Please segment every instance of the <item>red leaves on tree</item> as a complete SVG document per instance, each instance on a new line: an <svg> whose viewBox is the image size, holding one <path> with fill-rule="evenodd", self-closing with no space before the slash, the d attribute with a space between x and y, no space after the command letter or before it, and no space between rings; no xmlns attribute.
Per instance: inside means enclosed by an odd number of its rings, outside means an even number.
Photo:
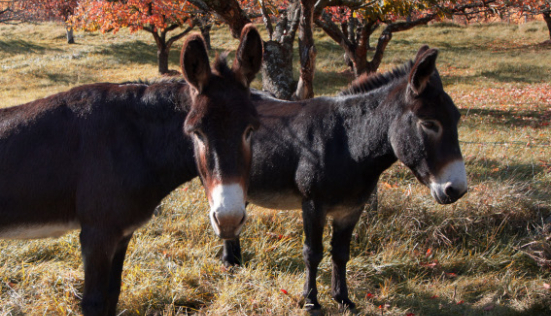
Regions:
<svg viewBox="0 0 551 316"><path fill-rule="evenodd" d="M183 25L187 20L196 10L188 1L182 0L131 0L120 2L84 0L79 2L79 6L75 13L75 22L78 27L90 30L99 30L102 32L116 32L121 28L127 27L132 32L138 31L146 27L150 28L154 31L163 30L172 25Z"/></svg>

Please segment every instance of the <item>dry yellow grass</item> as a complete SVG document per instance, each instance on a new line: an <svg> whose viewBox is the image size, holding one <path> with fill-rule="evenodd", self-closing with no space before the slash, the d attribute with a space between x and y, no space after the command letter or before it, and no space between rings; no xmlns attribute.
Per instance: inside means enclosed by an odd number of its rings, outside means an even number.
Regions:
<svg viewBox="0 0 551 316"><path fill-rule="evenodd" d="M460 134L470 182L470 192L456 204L445 206L435 204L428 193L402 165L398 164L383 174L379 191L379 212L366 212L354 234L349 272L350 295L364 315L493 315L551 315L551 268L542 264L551 258L549 243L551 236L551 107L551 48L535 45L546 39L545 25L539 21L520 26L497 24L463 27L439 24L397 34L389 46L382 69L387 70L412 57L422 43L441 48L438 64L448 91L463 113ZM301 252L302 220L299 211L281 211L250 207L250 218L243 233L244 266L227 270L217 258L222 244L214 235L208 220L208 207L198 180L182 186L163 201L159 214L135 234L127 253L119 311L123 315L303 315L298 304L304 276ZM155 46L148 34L121 32L117 34L77 33L77 45L65 45L63 27L53 23L0 26L0 106L12 106L87 83L107 81L117 82L156 77ZM0 241L0 315L78 315L83 282L78 233L74 232L61 238L32 241ZM347 84L349 79L341 62L342 50L317 30L318 56L316 90L318 94L333 94ZM328 315L338 315L337 304L330 299L330 258L327 251L319 272L320 301ZM234 49L237 44L222 27L213 33L213 45L217 51ZM178 69L177 46L171 57L170 68ZM329 249L329 239L325 238L325 248Z"/></svg>

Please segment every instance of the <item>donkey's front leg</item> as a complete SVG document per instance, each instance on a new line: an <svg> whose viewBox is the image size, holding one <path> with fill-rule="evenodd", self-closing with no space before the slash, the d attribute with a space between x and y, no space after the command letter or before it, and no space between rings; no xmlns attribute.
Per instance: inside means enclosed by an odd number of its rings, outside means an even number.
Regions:
<svg viewBox="0 0 551 316"><path fill-rule="evenodd" d="M304 286L303 295L305 298L305 303L304 307L310 312L320 311L321 307L317 299L318 290L317 292L316 278L318 266L323 257L323 245L322 243L323 231L325 223L325 215L323 209L312 200L304 200L302 207L302 212L303 218L305 239L304 240L303 255L307 270L307 278Z"/></svg>
<svg viewBox="0 0 551 316"><path fill-rule="evenodd" d="M331 242L332 250L331 250L333 266L332 269L332 296L339 304L343 310L347 309L351 311L355 311L355 304L349 300L346 277L346 267L350 254L350 244L352 235L354 228L360 217L362 209L360 209L352 214L341 218L338 217L333 220L333 234Z"/></svg>
<svg viewBox="0 0 551 316"><path fill-rule="evenodd" d="M108 310L108 293L109 281L113 260L120 237L115 235L111 232L104 228L88 227L83 227L80 236L82 252L84 263L85 277L83 298L81 303L84 316L102 316L107 314Z"/></svg>
<svg viewBox="0 0 551 316"><path fill-rule="evenodd" d="M226 267L237 266L241 265L242 261L242 255L241 253L240 238L238 237L234 239L226 239L224 240L222 257L222 261ZM249 206L249 202L245 202L245 207Z"/></svg>
<svg viewBox="0 0 551 316"><path fill-rule="evenodd" d="M108 296L108 316L116 316L116 309L120 293L122 274L124 260L128 245L132 237L133 233L125 237L118 243L114 257L112 262L111 269L109 277Z"/></svg>
<svg viewBox="0 0 551 316"><path fill-rule="evenodd" d="M238 265L240 265L242 261L240 242L239 236L237 238L229 240L224 240L222 259L223 263L227 267Z"/></svg>

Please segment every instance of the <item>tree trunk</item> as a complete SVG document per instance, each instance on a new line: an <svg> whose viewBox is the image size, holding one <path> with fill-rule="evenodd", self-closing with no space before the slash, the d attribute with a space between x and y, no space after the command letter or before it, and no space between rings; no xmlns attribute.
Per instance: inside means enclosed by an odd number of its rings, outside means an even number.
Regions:
<svg viewBox="0 0 551 316"><path fill-rule="evenodd" d="M299 0L290 0L285 9L278 15L275 30L272 27L266 8L260 3L265 24L270 37L269 41L264 42L264 51L262 67L262 73L263 89L273 94L278 98L288 100L292 97L296 87L296 82L293 80L292 61L293 44L300 17L300 5ZM218 17L228 25L234 38L239 38L241 31L245 24L250 22L246 14L241 8L237 0L191 0L189 1L205 11L211 11L216 13Z"/></svg>
<svg viewBox="0 0 551 316"><path fill-rule="evenodd" d="M70 27L66 27L66 31L67 41L68 44L73 44L75 43L73 31L73 27L71 25Z"/></svg>
<svg viewBox="0 0 551 316"><path fill-rule="evenodd" d="M549 33L549 37L550 37L549 41L551 41L551 11L541 13L543 14L544 21L545 21L548 28Z"/></svg>
<svg viewBox="0 0 551 316"><path fill-rule="evenodd" d="M366 67L362 72L358 74L358 75L364 72L371 73L376 73L382 61L386 47L392 38L392 32L390 31L384 30L379 38L375 51L371 61L367 62Z"/></svg>
<svg viewBox="0 0 551 316"><path fill-rule="evenodd" d="M162 45L158 45L157 55L158 59L158 70L160 74L165 74L169 73L168 63L169 59L169 48L164 44Z"/></svg>
<svg viewBox="0 0 551 316"><path fill-rule="evenodd" d="M220 19L229 26L232 36L238 40L240 37L241 31L245 25L251 22L244 11L242 10L238 1L236 0L188 0L195 6L206 12L216 12L218 18Z"/></svg>
<svg viewBox="0 0 551 316"><path fill-rule="evenodd" d="M367 32L365 36L365 43L367 50L375 50L375 48L372 48L370 45L370 40L371 36L379 26L379 25L378 21L368 21L366 26L365 27L367 28Z"/></svg>
<svg viewBox="0 0 551 316"><path fill-rule="evenodd" d="M270 92L280 99L289 100L295 90L296 84L293 79L292 56L292 43L285 42L281 43L276 41L268 41L264 43L264 51L262 67L262 76L263 90Z"/></svg>
<svg viewBox="0 0 551 316"><path fill-rule="evenodd" d="M360 76L362 73L369 72L368 68L369 64L367 60L367 54L370 49L369 42L370 37L376 28L373 26L377 24L377 20L367 20L362 23L361 27L357 28L359 29L355 47L354 48L354 54L355 59L352 60L353 68L354 73L356 77Z"/></svg>
<svg viewBox="0 0 551 316"><path fill-rule="evenodd" d="M368 63L366 58L364 57L362 58L355 55L355 59L351 59L352 65L352 69L356 78L367 71L368 67Z"/></svg>
<svg viewBox="0 0 551 316"><path fill-rule="evenodd" d="M298 0L289 1L285 14L280 16L273 30L270 20L264 9L263 11L265 24L270 36L271 40L264 42L264 51L262 69L262 74L263 90L270 92L278 98L287 100L291 99L296 89L297 84L293 77L293 45L300 18L300 5Z"/></svg>
<svg viewBox="0 0 551 316"><path fill-rule="evenodd" d="M159 73L163 75L171 73L168 67L169 59L169 54L172 44L182 38L195 27L196 23L194 22L183 31L176 35L170 37L168 41L166 39L167 33L176 29L181 26L177 24L170 25L164 30L159 33L151 27L144 27L144 30L152 34L156 43L157 47L158 69ZM177 73L176 71L172 71L172 73Z"/></svg>
<svg viewBox="0 0 551 316"><path fill-rule="evenodd" d="M312 27L313 21L313 11L316 0L301 0L301 15L299 25L299 52L301 68L300 69L300 76L296 91L292 99L300 100L312 98L314 96L313 85L313 81L315 70L316 49L314 44Z"/></svg>
<svg viewBox="0 0 551 316"><path fill-rule="evenodd" d="M211 24L207 24L205 25L201 25L200 28L201 35L202 35L208 50L211 50L212 48L211 44L210 33L212 26Z"/></svg>

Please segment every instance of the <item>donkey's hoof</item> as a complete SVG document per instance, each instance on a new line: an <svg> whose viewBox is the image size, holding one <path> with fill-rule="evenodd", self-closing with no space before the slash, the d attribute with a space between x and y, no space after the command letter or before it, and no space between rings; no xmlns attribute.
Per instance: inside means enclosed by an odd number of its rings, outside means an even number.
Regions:
<svg viewBox="0 0 551 316"><path fill-rule="evenodd" d="M319 316L323 315L322 309L320 304L316 301L312 301L308 299L304 300L304 298L301 303L302 307L307 311L308 315Z"/></svg>
<svg viewBox="0 0 551 316"><path fill-rule="evenodd" d="M231 254L227 254L223 252L220 253L216 255L220 258L220 259L226 268L228 268L241 265L241 256L239 256Z"/></svg>
<svg viewBox="0 0 551 316"><path fill-rule="evenodd" d="M241 265L241 261L234 258L223 258L222 261L225 267L228 268L239 266Z"/></svg>
<svg viewBox="0 0 551 316"><path fill-rule="evenodd" d="M346 313L346 315L355 315L359 314L359 312L356 308L356 304L351 301L347 298L343 300L337 300L339 304L339 312L342 313Z"/></svg>
<svg viewBox="0 0 551 316"><path fill-rule="evenodd" d="M359 315L360 313L360 311L354 306L348 306L339 304L339 313L346 315Z"/></svg>

